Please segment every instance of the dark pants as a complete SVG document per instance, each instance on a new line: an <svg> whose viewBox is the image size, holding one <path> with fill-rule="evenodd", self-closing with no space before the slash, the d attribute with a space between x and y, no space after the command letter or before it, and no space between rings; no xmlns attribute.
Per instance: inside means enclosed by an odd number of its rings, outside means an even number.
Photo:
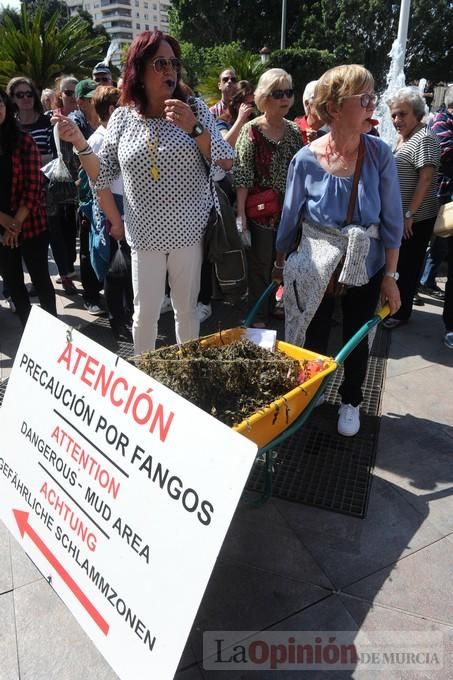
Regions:
<svg viewBox="0 0 453 680"><path fill-rule="evenodd" d="M407 239L403 238L399 252L398 266L398 270L400 277L398 283L401 299L401 307L393 317L399 320L406 321L411 317L413 305L413 298L417 290L419 280L428 244L434 227L435 217L417 222L413 226L413 236Z"/></svg>
<svg viewBox="0 0 453 680"><path fill-rule="evenodd" d="M443 240L447 241L448 252L447 256L448 268L447 275L448 277L445 289L445 296L443 314L443 319L445 326L446 332L453 332L453 236Z"/></svg>
<svg viewBox="0 0 453 680"><path fill-rule="evenodd" d="M381 270L364 286L349 288L341 298L343 319L342 338L344 346L360 328L366 322L374 315L378 302L383 270ZM339 391L343 402L355 406L359 405L363 399L362 386L366 373L369 353L368 346L368 338L365 338L354 350L344 362L344 379ZM325 355L327 353L332 314L334 310L336 298L325 296L320 305L307 330L305 344L306 348Z"/></svg>
<svg viewBox="0 0 453 680"><path fill-rule="evenodd" d="M11 248L0 245L0 257L2 262L1 266L5 283L8 287L10 294L23 327L25 327L31 307L29 296L24 281L22 262L23 258L38 296L41 307L56 317L56 307L55 294L48 270L48 254L49 236L47 230L37 236L24 240L18 248Z"/></svg>
<svg viewBox="0 0 453 680"><path fill-rule="evenodd" d="M90 221L79 210L80 238L80 277L83 290L82 294L84 301L89 304L99 304L100 297L99 294L104 284L99 281L91 264L89 248Z"/></svg>
<svg viewBox="0 0 453 680"><path fill-rule="evenodd" d="M248 219L251 238L251 246L247 251L248 273L248 306L249 310L253 307L261 295L271 282L271 276L275 254L275 244L276 230L264 228L258 224ZM267 306L263 305L256 315L256 321L265 321L274 304L274 296L270 297Z"/></svg>
<svg viewBox="0 0 453 680"><path fill-rule="evenodd" d="M74 270L74 264L76 260L76 238L77 232L76 213L76 209L75 205L70 205L58 204L56 214L48 214L48 221L50 238L50 242L53 254L60 276L65 276Z"/></svg>
<svg viewBox="0 0 453 680"><path fill-rule="evenodd" d="M198 301L205 305L209 305L211 303L212 293L213 295L212 277L213 273L212 272L213 267L211 263L205 257L202 264L201 271L200 286L200 290L198 298Z"/></svg>

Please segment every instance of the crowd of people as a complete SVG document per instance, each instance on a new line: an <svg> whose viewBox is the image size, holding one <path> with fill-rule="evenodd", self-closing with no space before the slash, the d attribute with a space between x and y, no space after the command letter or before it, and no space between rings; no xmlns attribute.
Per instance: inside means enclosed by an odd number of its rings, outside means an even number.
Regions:
<svg viewBox="0 0 453 680"><path fill-rule="evenodd" d="M402 88L387 102L399 138L393 150L379 137L374 112L377 103L373 75L360 65L339 65L307 84L302 96L304 115L292 121L288 116L296 98L291 75L278 67L265 70L257 83L239 80L233 67L226 67L219 75L220 100L210 108L182 80L181 48L174 38L157 31L138 34L130 47L123 75L115 85L108 65L100 61L86 80L63 74L53 88L38 92L30 78L17 75L0 94L0 274L3 280L3 293L25 327L33 294L48 313L56 314L54 285L49 275L48 250L50 244L59 275L55 282L67 296L81 293L86 310L93 315L107 313L115 337L133 341L136 355L155 347L159 317L171 301L178 344L199 336L200 325L210 314L214 271L202 243L213 210L219 210L217 183L229 200L246 248L248 276L247 303L251 308L273 279L281 284L283 305L272 296L253 322L256 328L266 328L270 315L284 317L287 341L326 354L336 295L341 295L344 344L373 313L379 304L389 303L391 315L384 324L390 330L409 320L413 305L424 304L422 294L444 299L445 346L453 350L453 239L432 238L439 204L453 200L453 87L447 88L445 103L427 125L425 100L417 87ZM346 359L338 423L339 434L353 437L360 429L360 406L368 356L368 343L362 342ZM67 179L52 178L52 161L60 148ZM448 260L448 281L444 292L434 279L444 259ZM25 287L23 262L29 272L34 291ZM81 288L75 286L77 254Z"/></svg>

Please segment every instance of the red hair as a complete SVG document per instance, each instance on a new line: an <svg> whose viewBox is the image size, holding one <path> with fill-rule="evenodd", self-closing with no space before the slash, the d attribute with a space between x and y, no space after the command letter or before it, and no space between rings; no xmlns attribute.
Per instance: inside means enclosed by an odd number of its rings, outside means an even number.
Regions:
<svg viewBox="0 0 453 680"><path fill-rule="evenodd" d="M124 83L122 91L120 103L127 106L135 106L142 115L146 110L148 102L147 98L143 85L146 62L157 54L162 41L168 42L173 51L176 58L181 59L181 49L177 40L171 36L165 34L160 31L146 31L137 35L132 42L129 48L124 74ZM181 74L177 71L176 78L176 86L172 97L185 101L186 97L182 87Z"/></svg>

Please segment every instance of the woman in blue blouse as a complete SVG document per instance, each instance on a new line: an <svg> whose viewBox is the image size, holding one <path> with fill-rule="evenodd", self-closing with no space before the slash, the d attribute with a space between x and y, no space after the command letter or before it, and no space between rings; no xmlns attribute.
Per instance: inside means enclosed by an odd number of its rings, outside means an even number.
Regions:
<svg viewBox="0 0 453 680"><path fill-rule="evenodd" d="M299 151L290 164L283 210L276 241L277 254L272 277L281 281L283 273L285 289L286 339L290 342L326 354L331 318L334 307L334 296L325 295L334 270L341 270L339 280L347 286L342 300L343 314L343 343L347 342L373 314L379 301L389 303L392 314L399 309L400 299L396 282L398 253L403 230L403 216L397 172L391 151L381 139L367 135L376 103L373 76L359 64L332 68L319 79L315 92L314 105L320 118L330 126L330 132ZM339 411L338 432L345 436L354 436L360 429L359 405L362 400L362 385L366 372L368 356L368 344L365 340L351 353L344 366L345 377L340 389L342 404ZM345 230L354 173L360 155L363 159L351 225ZM302 221L302 236L297 251L291 252L295 246Z"/></svg>

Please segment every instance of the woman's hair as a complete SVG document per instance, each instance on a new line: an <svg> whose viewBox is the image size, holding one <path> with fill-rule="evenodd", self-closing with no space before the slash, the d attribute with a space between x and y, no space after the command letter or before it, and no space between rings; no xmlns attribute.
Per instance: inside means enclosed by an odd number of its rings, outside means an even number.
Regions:
<svg viewBox="0 0 453 680"><path fill-rule="evenodd" d="M158 31L145 31L136 36L129 47L126 65L124 72L124 84L121 93L121 104L128 106L135 106L139 112L143 114L146 110L148 102L143 83L146 64L158 52L161 42L165 41L169 44L173 51L176 58L181 59L181 50L178 41L173 37ZM172 97L184 101L186 100L185 90L181 85L181 73L176 71L176 86Z"/></svg>
<svg viewBox="0 0 453 680"><path fill-rule="evenodd" d="M225 112L219 117L220 120L224 120L232 124L236 121L241 104L245 102L246 98L254 94L254 89L250 82L246 80L242 80L238 82L236 91L232 98L230 103L227 107Z"/></svg>
<svg viewBox="0 0 453 680"><path fill-rule="evenodd" d="M405 103L410 105L416 118L420 121L428 112L425 100L419 88L415 86L407 86L402 88L401 88L394 94L386 100L387 105L391 107L398 104Z"/></svg>
<svg viewBox="0 0 453 680"><path fill-rule="evenodd" d="M43 107L44 110L49 110L46 108L49 102L50 104L55 98L55 91L49 88L45 88L41 93L41 103Z"/></svg>
<svg viewBox="0 0 453 680"><path fill-rule="evenodd" d="M0 89L0 99L5 103L5 118L3 123L0 127L0 149L6 156L11 155L15 148L21 132L18 122L15 115L15 106L5 90Z"/></svg>
<svg viewBox="0 0 453 680"><path fill-rule="evenodd" d="M116 107L121 94L120 90L118 88L111 86L98 86L94 91L92 99L97 115L102 122L107 122L110 116L109 113L109 108L112 106Z"/></svg>
<svg viewBox="0 0 453 680"><path fill-rule="evenodd" d="M264 72L259 79L257 87L255 91L255 102L258 109L263 112L266 99L274 89L284 88L287 83L290 88L292 88L292 78L287 72L279 68L273 68Z"/></svg>
<svg viewBox="0 0 453 680"><path fill-rule="evenodd" d="M33 108L36 113L42 113L43 109L39 95L37 90L32 80L27 77L18 76L20 77L15 77L10 80L7 85L7 91L8 95L13 98L16 87L24 84L28 86L33 94Z"/></svg>
<svg viewBox="0 0 453 680"><path fill-rule="evenodd" d="M321 76L316 85L313 102L314 109L320 119L325 123L331 123L332 119L327 110L327 104L330 102L340 107L343 102L344 98L357 94L361 94L365 90L374 89L374 79L372 75L365 67L355 64L350 65L341 65L328 70Z"/></svg>
<svg viewBox="0 0 453 680"><path fill-rule="evenodd" d="M71 83L75 86L78 82L77 78L71 75L63 75L58 78L55 81L56 100L56 104L57 108L63 108L63 102L61 93L63 89L67 88L63 85L66 83Z"/></svg>

